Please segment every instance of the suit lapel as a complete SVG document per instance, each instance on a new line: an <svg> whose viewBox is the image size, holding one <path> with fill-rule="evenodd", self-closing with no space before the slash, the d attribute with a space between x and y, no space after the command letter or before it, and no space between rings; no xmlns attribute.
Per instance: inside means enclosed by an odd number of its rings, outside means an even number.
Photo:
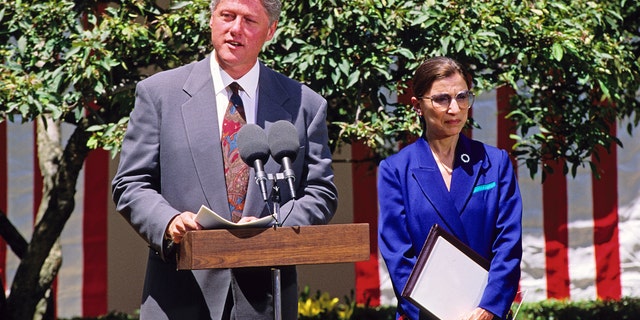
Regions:
<svg viewBox="0 0 640 320"><path fill-rule="evenodd" d="M412 155L413 160L417 158L418 166L412 169L412 173L418 184L422 192L452 233L467 244L467 239L465 231L460 218L460 211L456 208L450 192L448 192L434 158L425 139L421 138L417 142L416 154Z"/></svg>
<svg viewBox="0 0 640 320"><path fill-rule="evenodd" d="M231 217L227 201L226 192L219 192L225 189L225 182L223 162L220 156L222 152L221 148L213 83L209 65L211 56L194 65L189 77L185 83L183 89L191 98L182 105L182 115L189 145L197 172L197 175L207 201L207 206L230 221Z"/></svg>
<svg viewBox="0 0 640 320"><path fill-rule="evenodd" d="M225 189L224 165L220 156L222 152L220 142L216 105L212 79L209 64L210 56L203 60L197 62L183 88L192 97L182 107L183 118L189 145L196 168L199 180L208 203L209 207L222 216L230 220L231 216L228 205ZM260 64L260 72L258 102L256 123L265 129L266 134L271 125L278 120L293 120L290 108L297 108L295 99L291 99L292 94L277 78L275 72ZM259 186L255 182L254 170L250 170L250 178L244 212L249 215L254 215L266 212L265 204L262 198ZM265 165L265 173L281 172L281 166L270 159Z"/></svg>
<svg viewBox="0 0 640 320"><path fill-rule="evenodd" d="M455 167L453 174L451 188L451 193L457 195L454 198L456 208L459 212L463 212L473 193L474 188L476 185L482 168L489 165L488 161L485 161L486 158L483 146L478 143L472 144L472 141L463 135L460 135L456 152Z"/></svg>
<svg viewBox="0 0 640 320"><path fill-rule="evenodd" d="M273 123L279 120L283 120L292 121L292 115L287 108L292 102L290 98L290 91L283 88L281 82L279 82L274 72L260 63L260 73L256 124L264 128L266 134L268 134L270 128ZM265 205L261 195L260 188L255 182L255 175L254 170L251 170L250 180L244 212L250 215L259 214L265 211ZM271 159L265 165L265 172L270 173L281 172L281 166ZM266 187L271 187L272 183L268 183ZM270 194L271 189L267 191Z"/></svg>

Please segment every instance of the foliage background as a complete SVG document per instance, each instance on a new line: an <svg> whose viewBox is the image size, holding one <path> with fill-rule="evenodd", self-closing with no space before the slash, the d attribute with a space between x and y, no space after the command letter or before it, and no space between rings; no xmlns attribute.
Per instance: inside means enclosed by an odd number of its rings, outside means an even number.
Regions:
<svg viewBox="0 0 640 320"><path fill-rule="evenodd" d="M383 92L407 93L412 72L425 57L447 55L459 60L474 74L476 93L507 85L514 89L511 112L507 116L513 120L515 145L513 152L534 176L542 166L543 179L551 161L562 161L565 174L572 173L580 166L590 165L597 176L597 153L619 143L610 126L617 121L630 118L629 133L640 121L638 90L640 86L640 3L632 0L489 0L485 1L409 0L309 0L285 1L277 35L265 48L262 59L267 65L305 83L326 97L330 104L328 117L333 147L359 140L372 149L372 162L396 151L397 145L421 134L417 119L409 107L390 98ZM51 286L61 262L57 240L74 206L73 198L78 173L90 148L104 148L116 155L133 103L135 84L151 74L201 59L210 52L208 21L208 0L180 1L119 0L115 1L85 0L0 0L0 121L38 122L38 150L44 177L43 199L30 243L23 239L7 219L0 219L2 236L21 259L9 296L0 295L0 316L4 319L29 319ZM77 125L69 141L62 143L55 133L62 121Z"/></svg>
<svg viewBox="0 0 640 320"><path fill-rule="evenodd" d="M533 176L545 161L562 159L567 161L564 174L590 162L597 145L606 148L619 141L611 134L610 125L618 119L632 117L633 126L637 125L639 118L638 85L640 81L638 54L638 4L631 1L404 1L391 0L374 1L329 1L287 2L278 40L264 52L274 67L308 83L331 101L334 107L329 119L335 128L333 137L335 142L361 140L374 150L378 159L394 152L395 141L404 141L420 132L415 115L407 106L390 104L380 92L382 86L393 92L404 92L410 81L412 72L423 59L437 55L448 55L460 61L474 74L475 90L479 93L505 85L515 88L510 117L518 131L513 137L517 142L513 154L520 158Z"/></svg>
<svg viewBox="0 0 640 320"><path fill-rule="evenodd" d="M437 55L447 55L459 60L473 72L477 94L507 84L515 89L510 117L514 121L516 146L514 152L534 175L545 161L562 159L567 161L565 173L591 162L598 145L605 148L618 141L611 133L610 124L631 116L630 133L640 120L638 94L640 79L639 44L640 6L636 1L620 0L535 1L351 0L284 1L282 16L275 39L264 50L263 61L275 69L306 83L329 100L332 148L358 139L373 149L375 160L395 152L395 145L421 133L417 118L408 106L389 101L380 88L399 93L406 92L413 71L423 59ZM4 0L1 12L7 29L0 36L4 42L1 98L2 114L11 119L18 112L26 121L48 111L53 117L77 121L89 110L98 115L91 146L117 150L132 102L134 83L154 72L178 66L203 57L210 51L208 28L208 1L202 0L155 4L151 1L126 0L110 2L105 14L96 15L96 8L108 6L103 1L18 1L15 6Z"/></svg>

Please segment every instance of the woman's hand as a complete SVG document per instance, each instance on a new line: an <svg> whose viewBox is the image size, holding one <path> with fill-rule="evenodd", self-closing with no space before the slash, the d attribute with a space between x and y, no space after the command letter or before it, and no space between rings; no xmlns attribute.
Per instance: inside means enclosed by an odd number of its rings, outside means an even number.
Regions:
<svg viewBox="0 0 640 320"><path fill-rule="evenodd" d="M467 320L492 320L494 317L494 315L486 310L478 307L471 312L467 313L462 319Z"/></svg>

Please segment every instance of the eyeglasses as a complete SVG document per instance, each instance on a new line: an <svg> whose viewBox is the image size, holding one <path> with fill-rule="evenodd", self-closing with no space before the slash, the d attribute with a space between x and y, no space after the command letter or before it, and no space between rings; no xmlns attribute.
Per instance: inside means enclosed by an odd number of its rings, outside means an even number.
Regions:
<svg viewBox="0 0 640 320"><path fill-rule="evenodd" d="M433 108L443 111L448 110L453 99L449 94L436 94L438 95L426 96L422 96L418 99L427 99L431 100ZM458 93L455 97L458 107L462 110L466 110L470 108L473 104L475 97L472 91L466 90Z"/></svg>

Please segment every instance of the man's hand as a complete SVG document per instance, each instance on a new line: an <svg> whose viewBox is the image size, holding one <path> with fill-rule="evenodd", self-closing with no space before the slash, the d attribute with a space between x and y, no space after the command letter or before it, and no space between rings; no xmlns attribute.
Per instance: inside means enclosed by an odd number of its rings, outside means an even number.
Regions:
<svg viewBox="0 0 640 320"><path fill-rule="evenodd" d="M192 212L185 211L178 215L173 218L170 223L165 232L165 236L176 244L180 242L186 233L187 231L198 230L203 229L195 220L196 214Z"/></svg>
<svg viewBox="0 0 640 320"><path fill-rule="evenodd" d="M244 216L236 223L238 224L247 223L256 220L258 220L258 218L253 216Z"/></svg>

